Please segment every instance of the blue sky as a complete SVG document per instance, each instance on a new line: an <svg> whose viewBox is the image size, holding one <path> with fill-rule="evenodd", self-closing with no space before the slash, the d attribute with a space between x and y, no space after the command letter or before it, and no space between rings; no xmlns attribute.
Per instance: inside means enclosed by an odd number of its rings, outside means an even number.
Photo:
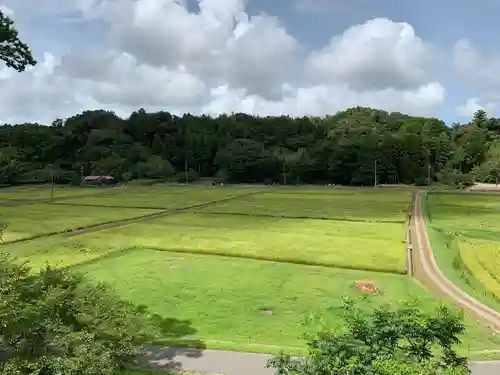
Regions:
<svg viewBox="0 0 500 375"><path fill-rule="evenodd" d="M294 0L280 1L258 0L201 0L202 13L199 0L187 0L186 4L170 4L175 0L49 0L42 6L27 0L0 0L0 5L10 10L22 36L31 46L40 63L35 69L21 74L4 73L0 93L9 100L10 108L0 110L0 121L48 121L58 116L64 117L85 109L108 108L124 115L139 107L153 110L164 109L176 112L214 113L239 111L261 114L323 115L354 105L367 105L410 113L441 117L448 122L465 121L475 109L482 108L495 117L500 107L500 48L495 39L500 27L496 21L500 10L500 1L486 0L479 5L461 0L405 2L390 0ZM379 49L366 47L366 39L377 34ZM378 50L386 55L394 53L393 57L379 57ZM235 37L241 31L246 38ZM465 47L457 51L456 44ZM241 18L242 11L249 19Z"/></svg>

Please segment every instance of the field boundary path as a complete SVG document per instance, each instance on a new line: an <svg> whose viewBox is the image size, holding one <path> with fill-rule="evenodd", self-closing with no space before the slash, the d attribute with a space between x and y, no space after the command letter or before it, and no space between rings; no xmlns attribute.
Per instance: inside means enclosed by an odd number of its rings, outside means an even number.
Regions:
<svg viewBox="0 0 500 375"><path fill-rule="evenodd" d="M155 369L164 370L190 371L208 374L239 375L275 375L275 370L271 368L266 368L266 362L274 356L267 354L262 354L203 349L190 349L151 345L144 346L143 353L139 359L139 364L143 367L147 366ZM500 361L478 361L468 364L473 375L500 375Z"/></svg>
<svg viewBox="0 0 500 375"><path fill-rule="evenodd" d="M417 191L414 206L414 215L413 230L415 235L418 254L413 261L418 260L418 268L416 275L423 283L433 291L443 297L450 299L462 308L478 318L494 331L500 334L500 313L487 306L464 292L449 280L440 269L436 261L428 235L425 220L422 211L423 200L426 195L426 191ZM497 368L497 374L500 374L500 368Z"/></svg>

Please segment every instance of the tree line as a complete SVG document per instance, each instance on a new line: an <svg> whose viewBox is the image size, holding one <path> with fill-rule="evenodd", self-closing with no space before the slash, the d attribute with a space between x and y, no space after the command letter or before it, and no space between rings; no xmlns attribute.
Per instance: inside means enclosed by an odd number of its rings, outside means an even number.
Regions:
<svg viewBox="0 0 500 375"><path fill-rule="evenodd" d="M469 123L447 126L443 121L433 118L417 117L357 106L327 117L292 117L288 116L260 117L239 113L214 117L187 114L179 116L163 111L148 114L143 108L134 112L127 118L121 118L111 111L101 110L86 111L66 119L57 119L48 125L33 123L0 126L0 184L7 185L34 182L78 183L84 175L110 175L125 181L137 178L186 180L191 181L200 177L210 177L227 182L296 184L325 183L348 185L399 184L424 185L438 181L444 183L467 184L474 180L482 182L496 182L500 174L500 119L489 118L484 111L478 110Z"/></svg>

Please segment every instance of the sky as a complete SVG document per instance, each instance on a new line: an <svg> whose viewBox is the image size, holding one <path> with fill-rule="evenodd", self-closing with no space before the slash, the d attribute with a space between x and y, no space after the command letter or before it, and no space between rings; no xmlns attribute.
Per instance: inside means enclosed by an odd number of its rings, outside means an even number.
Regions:
<svg viewBox="0 0 500 375"><path fill-rule="evenodd" d="M188 113L216 115L221 113L242 112L260 115L322 116L355 106L366 106L414 115L438 117L450 124L455 121L468 122L476 109L483 109L491 116L500 116L500 47L498 43L500 0L481 0L477 3L466 0L420 0L415 2L394 0L125 0L0 0L0 9L14 20L22 40L29 44L38 62L35 67L19 73L0 65L0 123L38 122L48 124L57 118L65 118L86 110L99 109L111 110L123 117L140 108L150 111L165 110L178 114Z"/></svg>

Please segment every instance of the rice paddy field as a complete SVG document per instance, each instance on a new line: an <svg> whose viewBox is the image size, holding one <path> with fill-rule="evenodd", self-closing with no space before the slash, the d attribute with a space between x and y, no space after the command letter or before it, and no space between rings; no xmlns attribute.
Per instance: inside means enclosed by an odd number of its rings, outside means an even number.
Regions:
<svg viewBox="0 0 500 375"><path fill-rule="evenodd" d="M498 310L500 309L500 195L490 194L430 194L427 199L427 207L430 239L439 265L450 279L467 292L485 303Z"/></svg>
<svg viewBox="0 0 500 375"><path fill-rule="evenodd" d="M412 195L409 190L381 189L198 187L119 188L112 194L99 194L76 198L68 197L50 203L21 205L0 207L1 219L8 223L7 239L37 237L23 242L3 243L0 248L36 270L48 264L57 267L67 267L86 276L89 280L110 283L121 297L165 318L187 319L196 331L182 340L202 340L207 347L251 351L300 353L304 348L302 334L324 324L338 330L343 327L340 308L342 297L360 298L361 307L367 311L386 302L397 304L415 298L421 310L432 310L440 302L405 274L404 226ZM467 319L468 332L462 350L468 353L497 348L500 341L471 319ZM360 282L370 282L379 290L373 296L354 287ZM122 224L112 224L118 220L159 214ZM94 225L90 230L71 233L72 228ZM173 337L164 337L166 343L178 343ZM48 236L61 228L68 232Z"/></svg>
<svg viewBox="0 0 500 375"><path fill-rule="evenodd" d="M193 187L188 188L176 187L128 187L115 190L112 194L102 194L70 199L66 199L54 202L53 204L75 206L116 207L127 208L176 209L205 204L220 201L224 199L250 194L262 190L262 188L235 188L229 187L225 188Z"/></svg>
<svg viewBox="0 0 500 375"><path fill-rule="evenodd" d="M8 223L8 227L4 234L4 242L12 241L57 232L62 232L73 229L114 221L133 218L155 213L161 210L120 208L105 208L83 207L60 206L53 204L42 204L0 207L0 214L2 219Z"/></svg>
<svg viewBox="0 0 500 375"><path fill-rule="evenodd" d="M51 185L40 185L42 186L28 187L17 187L0 189L0 201L20 200L18 201L27 200L48 200L52 198L70 197L77 196L82 196L90 194L104 194L113 192L113 188L101 188L97 187L93 188L71 187L65 187L55 186L53 191Z"/></svg>

